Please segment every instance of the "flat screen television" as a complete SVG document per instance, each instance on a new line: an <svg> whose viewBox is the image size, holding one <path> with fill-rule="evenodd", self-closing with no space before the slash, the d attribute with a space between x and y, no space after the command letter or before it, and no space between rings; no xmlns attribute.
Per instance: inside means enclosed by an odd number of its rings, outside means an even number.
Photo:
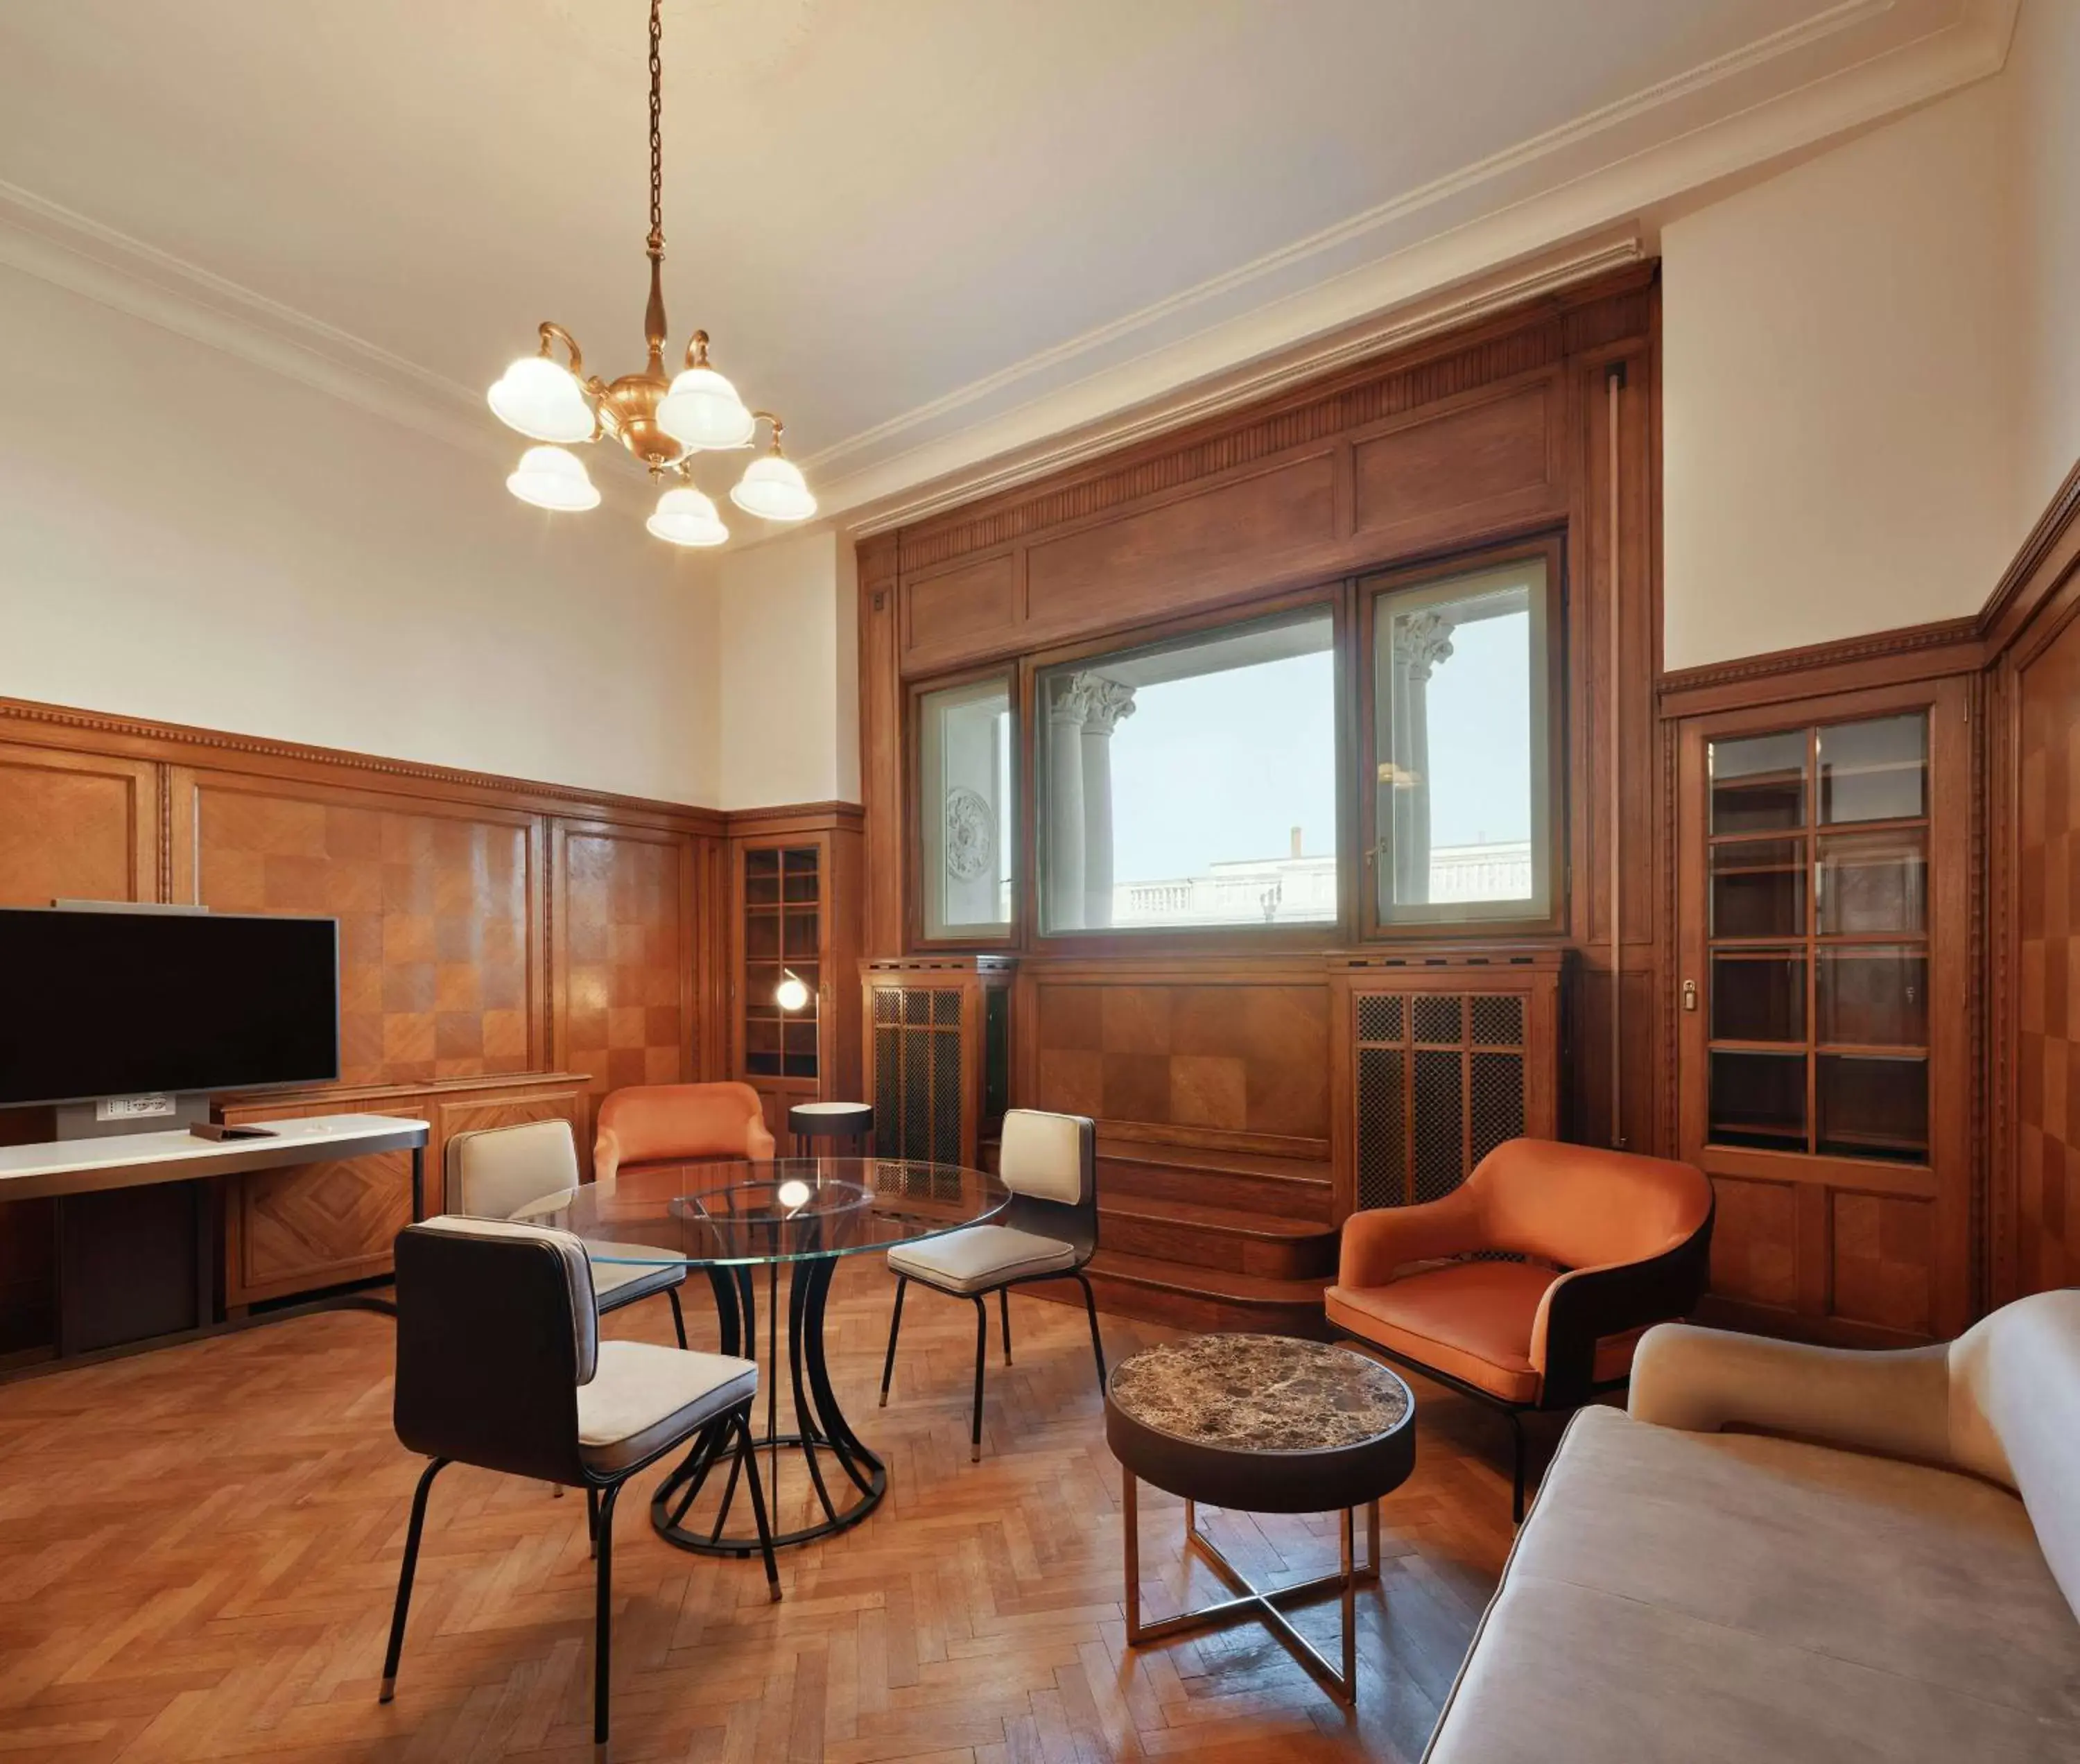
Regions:
<svg viewBox="0 0 2080 1764"><path fill-rule="evenodd" d="M142 1094L224 1091L329 1081L339 1077L338 922L332 918L56 909L0 909L0 1106L70 1102Z"/></svg>

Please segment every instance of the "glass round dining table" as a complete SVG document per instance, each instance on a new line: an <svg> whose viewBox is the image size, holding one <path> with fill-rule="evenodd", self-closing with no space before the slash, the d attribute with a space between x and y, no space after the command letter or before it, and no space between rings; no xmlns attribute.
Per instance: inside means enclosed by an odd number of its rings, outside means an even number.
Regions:
<svg viewBox="0 0 2080 1764"><path fill-rule="evenodd" d="M856 1435L837 1399L825 1352L825 1308L841 1259L944 1234L989 1220L1005 1206L1010 1193L995 1175L955 1166L888 1157L829 1157L660 1166L627 1171L535 1203L515 1216L573 1231L600 1268L682 1266L706 1272L716 1306L721 1353L760 1359L765 1426L757 1443L765 1460L776 1547L805 1543L857 1524L879 1504L887 1487L885 1463ZM703 1553L744 1556L759 1548L755 1534L728 1529L740 1471L719 1423L701 1434L652 1501L652 1525L672 1544ZM785 1351L793 1426L782 1426L780 1275L787 1270ZM799 1460L800 1480L782 1491L782 1464ZM760 1285L765 1287L763 1342L759 1317ZM799 1515L805 1522L783 1528L782 1514Z"/></svg>

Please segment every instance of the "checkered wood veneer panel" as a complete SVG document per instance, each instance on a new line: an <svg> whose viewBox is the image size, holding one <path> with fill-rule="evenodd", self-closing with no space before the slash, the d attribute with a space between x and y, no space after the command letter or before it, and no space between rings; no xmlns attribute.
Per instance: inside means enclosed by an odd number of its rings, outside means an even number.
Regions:
<svg viewBox="0 0 2080 1764"><path fill-rule="evenodd" d="M2080 627L2069 626L2019 673L2019 787L2015 890L2019 939L2015 987L2019 1020L2014 1252L2016 1292L2026 1292L2080 1283L2080 757L2073 750L2080 726Z"/></svg>
<svg viewBox="0 0 2080 1764"><path fill-rule="evenodd" d="M529 1065L529 829L523 824L204 787L198 794L197 898L216 911L331 914L341 922L342 1077L346 1084L409 1083L526 1071Z"/></svg>
<svg viewBox="0 0 2080 1764"><path fill-rule="evenodd" d="M1038 989L1038 1107L1116 1121L1248 1132L1287 1138L1327 1140L1329 1021L1327 993L1319 987L1277 985L1098 985L1042 982Z"/></svg>
<svg viewBox="0 0 2080 1764"><path fill-rule="evenodd" d="M681 844L610 834L572 832L562 842L564 923L555 932L562 946L564 1010L556 1057L560 1066L589 1074L593 1098L626 1086L682 1082L690 1077L684 993L693 958L681 914L681 863L688 860Z"/></svg>

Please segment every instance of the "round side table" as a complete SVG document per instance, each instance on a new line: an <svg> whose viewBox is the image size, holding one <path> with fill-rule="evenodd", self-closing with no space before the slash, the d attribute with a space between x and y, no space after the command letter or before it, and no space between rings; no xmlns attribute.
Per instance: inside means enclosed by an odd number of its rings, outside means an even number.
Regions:
<svg viewBox="0 0 2080 1764"><path fill-rule="evenodd" d="M792 1105L788 1111L788 1125L796 1156L808 1155L811 1142L823 1140L830 1142L822 1156L865 1156L873 1130L873 1111L870 1104L854 1102L814 1102Z"/></svg>
<svg viewBox="0 0 2080 1764"><path fill-rule="evenodd" d="M1126 1640L1136 1645L1248 1619L1262 1621L1339 1701L1353 1703L1357 1684L1355 1586L1379 1577L1379 1499L1404 1483L1415 1466L1414 1400L1405 1382L1379 1363L1348 1348L1285 1337L1219 1333L1146 1349L1113 1370L1105 1395L1106 1441L1123 1468ZM1246 1580L1196 1524L1198 1503L1256 1513L1340 1513L1340 1571L1290 1586L1261 1590ZM1197 1550L1236 1597L1146 1625L1141 1622L1137 1483L1143 1479L1185 1499L1186 1551ZM1342 1596L1342 1658L1340 1672L1290 1622L1281 1608L1334 1590ZM1354 1518L1357 1506L1368 1509L1368 1561L1355 1561Z"/></svg>

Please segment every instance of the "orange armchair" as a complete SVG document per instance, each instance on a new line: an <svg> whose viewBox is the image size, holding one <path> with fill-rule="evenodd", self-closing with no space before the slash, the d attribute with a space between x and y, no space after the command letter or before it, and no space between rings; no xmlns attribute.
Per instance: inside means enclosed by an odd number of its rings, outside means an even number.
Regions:
<svg viewBox="0 0 2080 1764"><path fill-rule="evenodd" d="M605 1180L625 1167L707 1159L771 1160L775 1140L764 1123L762 1103L756 1090L740 1082L631 1086L610 1093L600 1104L594 1151L594 1176Z"/></svg>
<svg viewBox="0 0 2080 1764"><path fill-rule="evenodd" d="M1649 1325L1686 1316L1707 1286L1714 1195L1707 1178L1692 1165L1550 1141L1515 1139L1495 1149L1458 1189L1438 1202L1355 1213L1343 1227L1338 1281L1323 1296L1332 1328L1461 1393L1499 1409L1511 1422L1515 1447L1513 1517L1524 1514L1524 1412L1573 1409L1627 1382L1637 1335ZM1507 1252L1524 1260L1475 1259L1482 1252Z"/></svg>

